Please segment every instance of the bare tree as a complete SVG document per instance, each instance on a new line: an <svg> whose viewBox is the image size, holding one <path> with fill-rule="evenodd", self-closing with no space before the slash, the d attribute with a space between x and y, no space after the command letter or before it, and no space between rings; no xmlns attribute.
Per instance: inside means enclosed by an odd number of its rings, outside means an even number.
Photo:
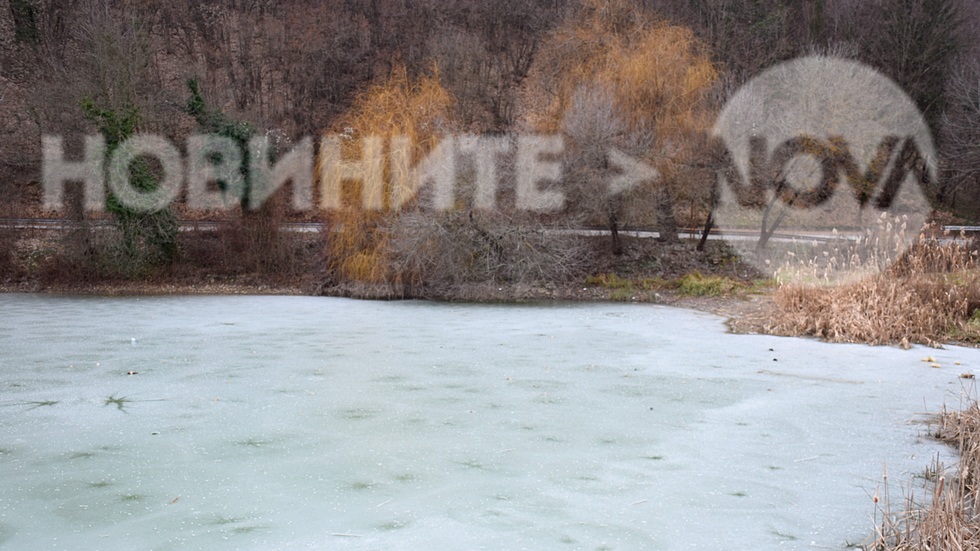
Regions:
<svg viewBox="0 0 980 551"><path fill-rule="evenodd" d="M980 61L974 59L959 68L950 78L948 86L948 104L942 120L941 149L945 161L946 175L937 191L941 201L959 208L963 212L973 211L974 216L980 214L980 190L977 185L980 175Z"/></svg>
<svg viewBox="0 0 980 551"><path fill-rule="evenodd" d="M875 35L877 41L871 45L869 61L895 80L916 102L934 133L938 131L944 106L946 78L959 48L959 31L962 20L954 0L882 0L875 13L881 18L873 22L878 31Z"/></svg>
<svg viewBox="0 0 980 551"><path fill-rule="evenodd" d="M653 182L644 182L629 189L613 189L610 183L615 174L623 169L610 162L610 156L618 152L633 156L644 156L654 144L654 136L650 129L630 127L624 114L618 111L612 91L595 85L583 86L573 94L572 103L562 122L562 131L568 137L565 164L567 168L566 182L571 214L587 225L601 224L610 231L610 249L616 256L624 252L619 232L624 223L643 221L643 216L636 215L656 209L656 203L650 203L658 194Z"/></svg>

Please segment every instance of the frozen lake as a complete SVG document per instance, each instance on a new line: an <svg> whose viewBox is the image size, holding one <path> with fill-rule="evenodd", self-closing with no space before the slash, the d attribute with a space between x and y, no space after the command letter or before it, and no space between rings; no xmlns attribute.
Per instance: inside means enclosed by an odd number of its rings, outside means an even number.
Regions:
<svg viewBox="0 0 980 551"><path fill-rule="evenodd" d="M33 550L544 550L835 549L865 540L872 527L872 495L886 462L890 479L901 482L922 471L943 447L923 437L922 413L955 401L962 388L959 373L980 371L980 351L960 348L903 350L760 336L729 335L721 318L693 311L632 304L470 305L299 297L143 297L113 298L0 295L0 549ZM935 370L919 360L929 354L944 366Z"/></svg>

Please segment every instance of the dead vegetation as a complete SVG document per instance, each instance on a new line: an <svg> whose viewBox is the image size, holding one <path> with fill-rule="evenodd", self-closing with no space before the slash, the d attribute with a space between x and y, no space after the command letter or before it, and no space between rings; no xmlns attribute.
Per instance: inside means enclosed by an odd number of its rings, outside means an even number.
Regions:
<svg viewBox="0 0 980 551"><path fill-rule="evenodd" d="M926 484L918 498L910 488L900 509L893 511L887 491L881 495L875 494L876 514L875 534L865 549L877 551L967 551L980 549L980 495L977 476L980 471L980 406L975 398L959 411L949 411L944 407L935 422L934 437L956 449L961 458L953 468L947 469L937 461L926 472Z"/></svg>
<svg viewBox="0 0 980 551"><path fill-rule="evenodd" d="M782 285L773 295L777 309L767 330L774 334L797 336L815 336L833 342L858 342L874 344L898 344L907 347L913 343L935 345L952 338L965 341L980 342L977 311L980 307L980 254L976 243L948 239L942 240L924 238L884 272L834 287L794 284Z"/></svg>
<svg viewBox="0 0 980 551"><path fill-rule="evenodd" d="M773 295L776 308L766 329L775 334L816 336L834 342L855 342L909 346L913 343L936 345L953 340L980 343L980 253L977 241L955 240L946 235L919 241L883 272L833 287L794 284L781 286ZM975 399L959 411L942 410L936 419L932 436L959 451L960 461L950 470L936 460L926 471L925 486L917 495L910 484L905 491L901 505L895 506L888 491L889 483L886 470L882 490L875 492L875 532L864 549L879 551L949 551L980 550L980 494L977 475L980 470L980 407ZM973 379L973 374L965 374L964 379Z"/></svg>
<svg viewBox="0 0 980 551"><path fill-rule="evenodd" d="M399 213L389 202L400 193L411 194L399 188L408 186L412 161L417 161L436 148L441 136L448 133L453 101L436 76L423 75L411 79L404 65L396 65L391 72L360 94L351 109L336 126L339 136L339 148L346 159L374 159L369 152L395 139L404 139L408 146L409 165L390 163L386 166L378 159L377 175L367 174L368 170L358 179L346 178L336 200L339 204L328 214L325 241L325 263L337 283L360 283L401 286L406 275L396 269L391 244ZM372 178L380 178L387 189L389 201L386 210L384 189L370 190Z"/></svg>
<svg viewBox="0 0 980 551"><path fill-rule="evenodd" d="M256 217L253 221L238 219L223 222L206 230L183 231L177 237L179 256L174 263L144 265L139 272L133 272L121 256L125 253L119 248L120 232L114 227L88 224L58 232L47 230L0 230L0 263L4 257L2 251L6 250L6 264L0 266L0 282L4 289L37 291L54 290L86 293L96 289L110 290L114 288L136 290L143 284L148 290L163 285L189 286L236 282L250 286L301 286L320 273L320 239L313 233L283 231L268 228L269 219Z"/></svg>

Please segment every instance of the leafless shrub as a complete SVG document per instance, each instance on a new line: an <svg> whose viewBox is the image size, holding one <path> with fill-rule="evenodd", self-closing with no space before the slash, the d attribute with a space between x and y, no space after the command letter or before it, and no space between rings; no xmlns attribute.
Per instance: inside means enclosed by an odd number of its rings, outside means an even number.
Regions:
<svg viewBox="0 0 980 551"><path fill-rule="evenodd" d="M939 191L939 199L952 204L972 203L976 209L980 196L976 189L976 182L980 172L980 148L976 147L980 139L980 61L970 59L955 70L948 81L948 108L943 115L943 123L941 135L942 150L949 177L941 182L943 186Z"/></svg>
<svg viewBox="0 0 980 551"><path fill-rule="evenodd" d="M38 256L36 267L32 267L41 286L56 285L76 285L99 281L108 281L125 279L133 274L126 274L120 268L124 263L118 243L120 239L119 231L112 229L94 231L85 224L69 231L52 242L43 244L34 254Z"/></svg>
<svg viewBox="0 0 980 551"><path fill-rule="evenodd" d="M290 231L282 227L283 208L282 201L275 196L258 212L235 217L220 224L214 231L194 231L182 233L180 237L182 264L177 270L203 270L205 274L228 276L259 276L275 282L285 282L300 279L306 275L315 275L321 240L312 234Z"/></svg>
<svg viewBox="0 0 980 551"><path fill-rule="evenodd" d="M17 238L16 232L7 228L0 228L0 280L11 277L18 272L14 248Z"/></svg>
<svg viewBox="0 0 980 551"><path fill-rule="evenodd" d="M456 211L442 214L406 213L396 220L391 244L394 261L405 281L418 286L442 287L474 282L492 282L526 284L567 281L584 273L588 257L587 249L578 238L548 228L533 219L516 219L505 215L464 211Z"/></svg>
<svg viewBox="0 0 980 551"><path fill-rule="evenodd" d="M622 254L623 248L619 232L623 226L648 224L655 220L657 190L650 181L638 182L631 189L614 189L608 184L617 172L629 167L613 167L609 157L611 147L633 158L644 156L654 143L654 132L650 126L635 125L632 129L615 103L615 99L611 91L598 85L581 85L573 95L571 104L562 121L562 132L568 139L565 156L566 175L564 184L568 194L568 215L581 225L592 226L597 225L606 227L610 233L610 250L615 254Z"/></svg>

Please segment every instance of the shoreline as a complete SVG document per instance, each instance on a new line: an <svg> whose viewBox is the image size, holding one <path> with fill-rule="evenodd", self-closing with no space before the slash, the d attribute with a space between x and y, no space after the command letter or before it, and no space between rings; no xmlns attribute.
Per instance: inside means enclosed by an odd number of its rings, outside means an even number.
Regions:
<svg viewBox="0 0 980 551"><path fill-rule="evenodd" d="M396 292L388 286L359 284L325 287L308 284L284 284L245 282L215 278L209 281L193 283L151 282L142 281L78 284L71 285L59 284L43 285L31 281L16 283L0 282L0 293L50 294L54 295L118 297L131 296L170 296L174 295L197 296L287 296L338 297L362 300L421 300L452 303L474 303L523 304L537 302L593 302L653 304L695 310L724 318L730 332L737 334L758 334L802 338L817 338L810 335L793 335L771 330L771 318L777 307L772 297L772 290L750 292L743 290L718 296L689 296L669 288L656 291L639 291L627 301L613 297L615 289L581 283L541 286L517 284L466 284L436 292L423 289ZM949 338L934 347L955 346L980 349L980 343Z"/></svg>
<svg viewBox="0 0 980 551"><path fill-rule="evenodd" d="M696 310L725 318L730 331L737 334L764 334L769 314L774 307L770 293L736 293L719 296L685 296L672 289L639 292L628 300L618 300L611 297L611 290L600 286L583 284L547 285L543 286L476 284L461 286L441 292L412 292L396 294L384 286L336 286L324 288L300 284L249 283L214 280L202 283L167 283L127 282L43 286L37 283L0 283L0 293L11 294L15 293L113 297L136 296L200 295L219 296L255 295L260 296L315 296L353 298L361 300L427 300L437 302L518 304L536 302L575 302L642 303Z"/></svg>

